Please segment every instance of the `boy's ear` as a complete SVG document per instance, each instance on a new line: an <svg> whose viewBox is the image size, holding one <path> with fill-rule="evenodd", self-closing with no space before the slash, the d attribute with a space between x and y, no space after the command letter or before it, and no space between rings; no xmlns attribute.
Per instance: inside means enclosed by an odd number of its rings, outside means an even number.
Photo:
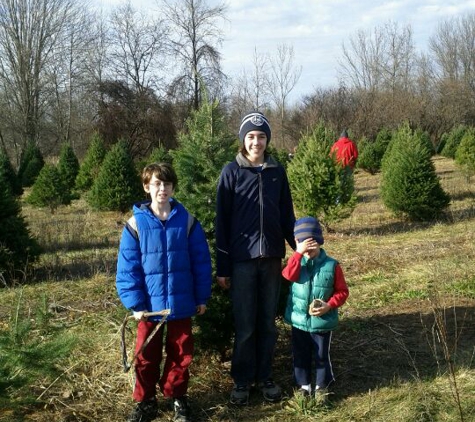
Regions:
<svg viewBox="0 0 475 422"><path fill-rule="evenodd" d="M143 188L146 193L150 193L148 184L143 184Z"/></svg>

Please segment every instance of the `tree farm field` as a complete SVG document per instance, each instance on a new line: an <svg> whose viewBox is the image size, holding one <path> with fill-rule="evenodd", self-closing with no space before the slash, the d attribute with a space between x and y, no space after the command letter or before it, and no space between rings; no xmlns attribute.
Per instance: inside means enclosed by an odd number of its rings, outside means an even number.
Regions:
<svg viewBox="0 0 475 422"><path fill-rule="evenodd" d="M340 313L340 325L333 335L331 354L336 380L329 405L324 407L293 395L292 365L289 326L278 320L279 338L275 359L275 380L284 388L285 398L280 404L266 404L257 392L252 393L250 407L234 407L227 402L232 383L229 373L229 362L221 362L217 357L198 349L192 366L189 395L195 421L247 422L256 421L382 421L474 421L475 415L475 183L469 183L450 159L435 156L433 160L442 185L453 199L443 218L435 222L414 222L392 215L381 203L378 189L380 176L357 171L354 178L359 203L350 218L334 224L324 234L326 251L341 262L350 290L350 296ZM77 200L67 207L60 207L53 216L48 210L34 209L23 203L23 215L45 251L35 266L35 279L23 285L0 289L0 332L9 330L17 319L34 320L37 308L45 309L51 325L73 336L74 342L70 353L56 362L57 375L34 378L29 385L9 390L12 399L0 405L0 421L74 422L123 421L132 408L133 371L123 372L119 330L127 311L120 304L115 291L115 262L120 235L128 214L90 211L83 200ZM173 413L159 395L159 420L171 420ZM125 336L130 361L134 338L134 322ZM30 336L42 336L41 331L32 330Z"/></svg>

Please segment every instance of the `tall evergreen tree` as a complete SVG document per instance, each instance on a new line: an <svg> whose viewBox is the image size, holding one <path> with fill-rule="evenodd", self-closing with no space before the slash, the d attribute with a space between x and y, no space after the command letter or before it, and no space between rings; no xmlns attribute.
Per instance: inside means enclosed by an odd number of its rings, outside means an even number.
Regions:
<svg viewBox="0 0 475 422"><path fill-rule="evenodd" d="M23 187L22 189L21 183L8 157L4 152L0 151L0 176L3 175L10 187L11 193L16 196L20 196L23 192Z"/></svg>
<svg viewBox="0 0 475 422"><path fill-rule="evenodd" d="M60 205L69 205L71 200L69 188L67 187L63 178L57 167L51 164L46 164L41 170L33 186L30 194L27 199L27 202L33 206L42 208L43 207L49 207L53 214Z"/></svg>
<svg viewBox="0 0 475 422"><path fill-rule="evenodd" d="M438 216L448 205L450 201L448 194L443 191L438 178L427 147L421 136L413 133L407 123L395 133L390 148L384 158L382 169L381 194L384 204L397 215L403 214L414 220L429 220Z"/></svg>
<svg viewBox="0 0 475 422"><path fill-rule="evenodd" d="M467 179L467 182L470 182L471 177L475 174L475 128L469 128L465 133L456 151L455 156L455 161L461 168Z"/></svg>
<svg viewBox="0 0 475 422"><path fill-rule="evenodd" d="M69 142L63 144L61 150L57 168L69 192L71 193L75 186L75 182L79 171L79 162L76 156L72 147Z"/></svg>
<svg viewBox="0 0 475 422"><path fill-rule="evenodd" d="M128 149L127 144L124 140L120 140L106 155L99 172L87 197L87 201L94 209L125 212L131 209L133 203L145 197L140 178L137 171Z"/></svg>
<svg viewBox="0 0 475 422"><path fill-rule="evenodd" d="M28 142L26 149L22 152L20 160L20 165L18 171L18 177L21 182L23 187L27 187L32 186L44 165L44 159L39 148L32 142Z"/></svg>
<svg viewBox="0 0 475 422"><path fill-rule="evenodd" d="M33 263L40 254L40 249L38 244L35 239L31 237L27 224L21 214L21 209L19 204L15 198L11 193L10 186L3 175L0 173L0 224L2 228L0 231L0 283L12 284L17 276L24 273L29 264Z"/></svg>
<svg viewBox="0 0 475 422"><path fill-rule="evenodd" d="M325 128L322 121L312 132L303 136L296 152L287 169L294 205L299 216L310 215L318 218L325 225L349 215L355 207L357 198L354 192L354 181L353 174L346 169L337 164L330 154L330 148L335 137L333 132Z"/></svg>
<svg viewBox="0 0 475 422"><path fill-rule="evenodd" d="M237 147L236 138L228 132L223 115L217 102L204 101L198 110L193 111L186 123L186 130L179 134L178 141L178 149L171 151L173 162L179 180L176 196L185 206L201 223L206 234L213 258L215 257L215 226L216 192L219 176L224 165L235 157ZM228 297L217 284L213 283L212 297L208 305L207 312L196 321L200 330L197 336L197 341L205 348L217 351L224 357L225 351L231 343L232 331L232 325L231 306Z"/></svg>
<svg viewBox="0 0 475 422"><path fill-rule="evenodd" d="M88 191L92 186L99 173L103 161L106 154L106 150L102 139L98 133L95 133L92 137L84 160L80 166L78 174L76 178L76 189L83 192Z"/></svg>

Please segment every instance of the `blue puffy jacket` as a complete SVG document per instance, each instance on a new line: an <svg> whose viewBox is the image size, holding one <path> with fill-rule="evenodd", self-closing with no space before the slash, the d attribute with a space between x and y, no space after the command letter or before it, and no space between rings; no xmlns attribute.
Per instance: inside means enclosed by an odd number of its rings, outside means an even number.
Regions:
<svg viewBox="0 0 475 422"><path fill-rule="evenodd" d="M232 262L238 262L261 257L276 257L283 258L285 254L285 239L293 249L295 249L294 230L295 219L290 189L285 169L270 156L266 156L262 168L254 167L240 152L234 161L228 164L223 168L218 185L217 196L216 236L217 246L217 276L231 276Z"/></svg>
<svg viewBox="0 0 475 422"><path fill-rule="evenodd" d="M212 277L210 253L203 229L197 219L188 234L188 212L178 201L171 199L172 209L166 222L162 223L149 208L150 201L134 205L133 209L137 230L136 232L128 223L123 231L118 254L116 285L119 296L124 306L134 311L158 311L171 308L170 320L186 318L195 315L197 305L206 304L211 294L211 281Z"/></svg>

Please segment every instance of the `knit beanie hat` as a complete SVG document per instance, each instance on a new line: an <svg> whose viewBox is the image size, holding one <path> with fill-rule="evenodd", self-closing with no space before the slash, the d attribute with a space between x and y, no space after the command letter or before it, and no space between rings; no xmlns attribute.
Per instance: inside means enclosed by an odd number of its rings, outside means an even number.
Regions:
<svg viewBox="0 0 475 422"><path fill-rule="evenodd" d="M295 224L294 231L294 235L299 243L309 238L315 239L320 245L324 245L324 240L321 226L319 222L316 218L312 217L304 217L297 220Z"/></svg>
<svg viewBox="0 0 475 422"><path fill-rule="evenodd" d="M241 144L242 144L247 133L254 130L261 131L265 133L267 137L267 143L269 143L271 138L271 129L268 121L266 117L261 113L257 112L252 113L248 114L242 119L241 124L239 130L239 137Z"/></svg>

